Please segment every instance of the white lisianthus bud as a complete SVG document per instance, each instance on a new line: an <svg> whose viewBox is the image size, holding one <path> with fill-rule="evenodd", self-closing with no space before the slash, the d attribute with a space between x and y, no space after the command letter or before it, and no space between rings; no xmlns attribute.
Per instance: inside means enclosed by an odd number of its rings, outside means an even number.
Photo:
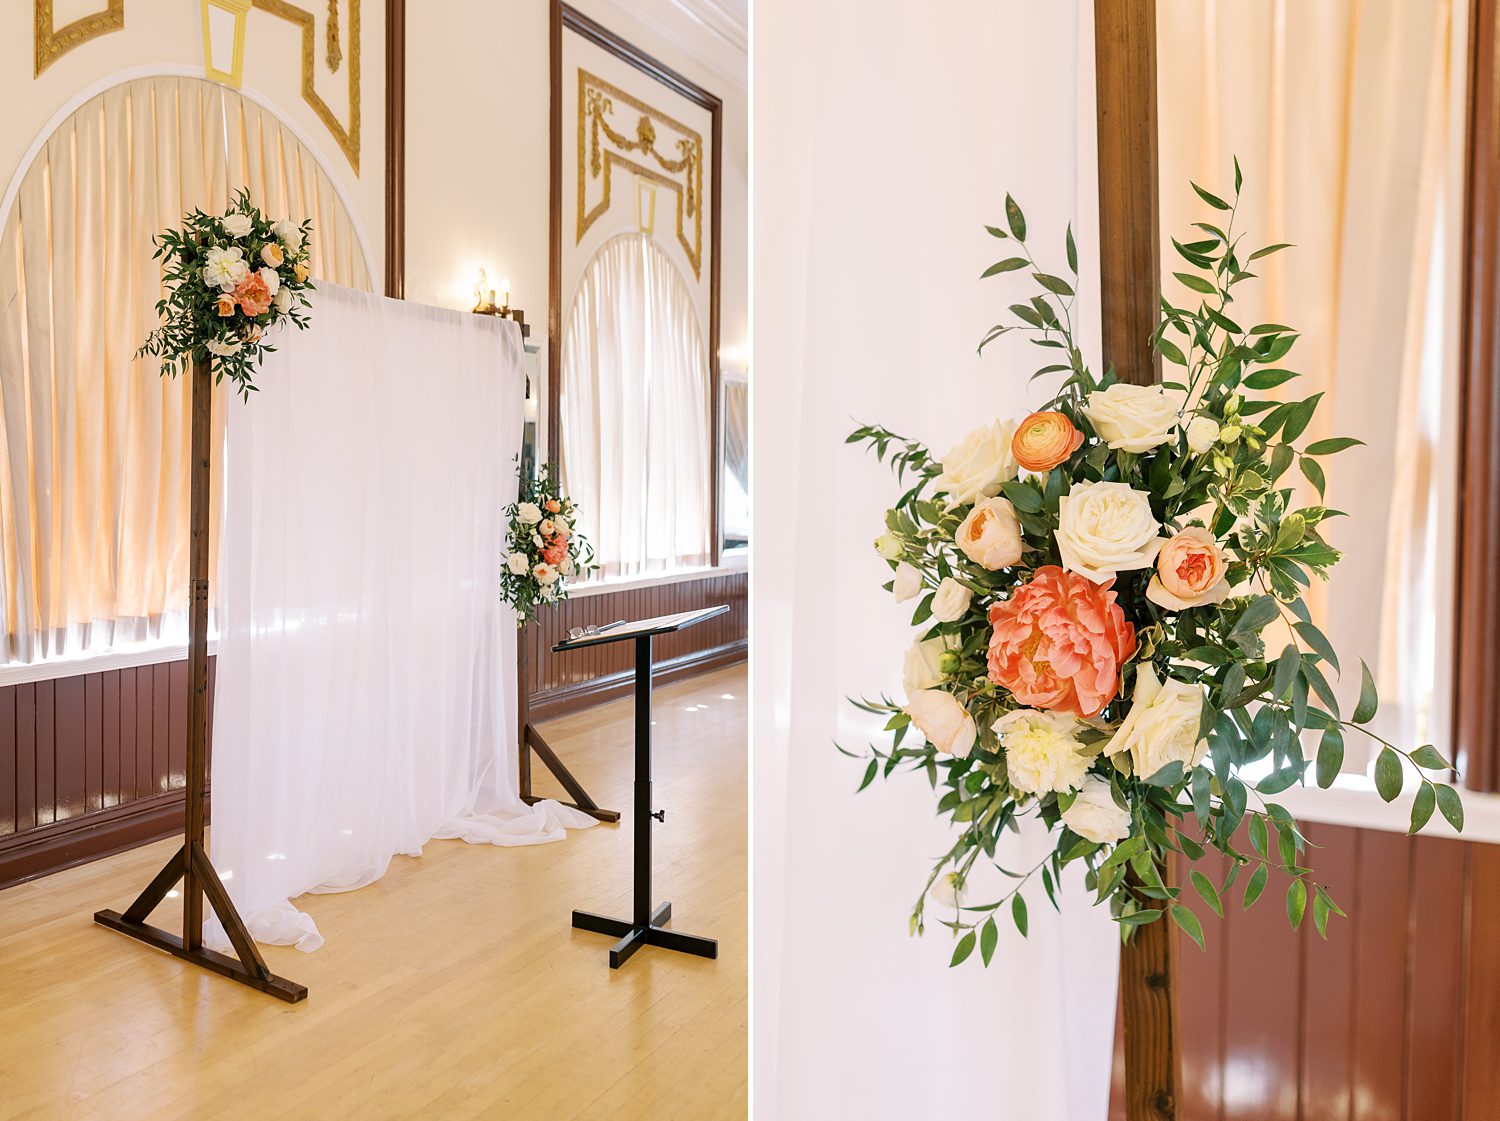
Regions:
<svg viewBox="0 0 1500 1121"><path fill-rule="evenodd" d="M1202 454L1207 451L1218 441L1220 434L1220 425L1211 416L1197 415L1189 423L1185 432L1189 449L1194 454Z"/></svg>
<svg viewBox="0 0 1500 1121"><path fill-rule="evenodd" d="M507 559L507 568L514 575L524 575L530 566L529 558L524 553L517 551L510 554Z"/></svg>
<svg viewBox="0 0 1500 1121"><path fill-rule="evenodd" d="M279 313L285 314L290 311L292 306L292 293L289 288L279 287L273 298L273 305Z"/></svg>
<svg viewBox="0 0 1500 1121"><path fill-rule="evenodd" d="M1088 775L1070 807L1061 814L1062 823L1081 837L1098 844L1113 844L1125 839L1130 834L1131 814L1129 810L1121 807L1115 802L1110 783L1094 775Z"/></svg>
<svg viewBox="0 0 1500 1121"><path fill-rule="evenodd" d="M1240 437L1242 428L1238 425L1230 425L1225 427L1220 431L1219 438L1225 445L1233 445Z"/></svg>
<svg viewBox="0 0 1500 1121"><path fill-rule="evenodd" d="M1112 756L1129 751L1135 776L1147 779L1172 762L1181 761L1189 770L1200 762L1207 748L1207 740L1199 738L1203 695L1200 687L1169 677L1162 681L1150 662L1138 666L1131 706L1119 728L1103 749Z"/></svg>
<svg viewBox="0 0 1500 1121"><path fill-rule="evenodd" d="M940 875L935 879L928 893L929 898L936 904L957 910L963 906L966 895L965 880L959 872L948 872Z"/></svg>
<svg viewBox="0 0 1500 1121"><path fill-rule="evenodd" d="M878 554L883 558L889 560L899 559L903 548L901 540L893 534L885 533L875 539L874 546Z"/></svg>
<svg viewBox="0 0 1500 1121"><path fill-rule="evenodd" d="M920 691L935 688L943 682L947 675L941 668L944 653L953 648L953 642L942 636L913 642L906 654L903 668L904 688L908 696Z"/></svg>
<svg viewBox="0 0 1500 1121"><path fill-rule="evenodd" d="M975 722L961 704L950 694L942 690L928 689L912 694L903 710L928 742L939 752L965 758L973 747L977 734Z"/></svg>
<svg viewBox="0 0 1500 1121"><path fill-rule="evenodd" d="M1059 500L1059 523L1055 535L1063 567L1097 583L1112 579L1120 572L1150 567L1163 543L1159 525L1151 511L1149 495L1124 483L1099 481L1077 484Z"/></svg>
<svg viewBox="0 0 1500 1121"><path fill-rule="evenodd" d="M952 578L948 577L941 581L933 598L931 608L933 617L941 622L953 622L963 617L969 609L972 593L968 588Z"/></svg>
<svg viewBox="0 0 1500 1121"><path fill-rule="evenodd" d="M1090 394L1082 409L1100 437L1113 449L1136 453L1144 452L1168 442L1179 423L1186 396L1185 391L1117 382L1104 389Z"/></svg>
<svg viewBox="0 0 1500 1121"><path fill-rule="evenodd" d="M942 472L937 481L938 489L947 492L955 503L970 504L982 497L991 497L999 493L1003 482L1014 480L1019 472L1012 448L1016 425L1014 421L995 421L972 431L957 445L948 451L941 460Z"/></svg>
<svg viewBox="0 0 1500 1121"><path fill-rule="evenodd" d="M536 504L529 502L521 502L517 508L517 516L524 524L535 525L542 520L542 512Z"/></svg>
<svg viewBox="0 0 1500 1121"><path fill-rule="evenodd" d="M897 567L893 582L893 593L897 603L905 602L919 595L923 587L921 572L914 566L906 562L901 562Z"/></svg>

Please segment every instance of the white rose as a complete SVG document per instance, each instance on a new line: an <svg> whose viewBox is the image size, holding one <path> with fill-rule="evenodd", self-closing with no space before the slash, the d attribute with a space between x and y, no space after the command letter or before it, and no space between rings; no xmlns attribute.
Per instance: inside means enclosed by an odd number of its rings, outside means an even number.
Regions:
<svg viewBox="0 0 1500 1121"><path fill-rule="evenodd" d="M273 298L273 304L277 311L284 314L290 311L292 306L292 293L290 289L279 287Z"/></svg>
<svg viewBox="0 0 1500 1121"><path fill-rule="evenodd" d="M570 533L572 528L570 523L563 517L559 515L554 515L552 519L556 531L564 533Z"/></svg>
<svg viewBox="0 0 1500 1121"><path fill-rule="evenodd" d="M558 577L558 573L551 565L544 563L538 563L532 570L533 577L545 587L554 583Z"/></svg>
<svg viewBox="0 0 1500 1121"><path fill-rule="evenodd" d="M1099 584L1115 577L1118 572L1146 568L1152 564L1163 543L1159 534L1160 526L1151 512L1148 494L1123 483L1100 481L1075 485L1059 502L1059 523L1055 535L1063 567Z"/></svg>
<svg viewBox="0 0 1500 1121"><path fill-rule="evenodd" d="M234 238L242 238L248 236L252 229L252 221L249 215L237 212L231 212L223 216L222 224L226 234Z"/></svg>
<svg viewBox="0 0 1500 1121"><path fill-rule="evenodd" d="M510 553L506 562L508 569L514 575L524 575L529 567L529 558L523 553L518 551Z"/></svg>
<svg viewBox="0 0 1500 1121"><path fill-rule="evenodd" d="M1194 454L1202 454L1210 449L1219 439L1220 429L1218 422L1211 417L1203 415L1197 415L1189 423L1185 432L1189 449Z"/></svg>
<svg viewBox="0 0 1500 1121"><path fill-rule="evenodd" d="M205 264L201 272L202 280L206 286L229 292L248 276L248 265L243 258L243 252L238 246L226 248L213 247L207 250L204 257Z"/></svg>
<svg viewBox="0 0 1500 1121"><path fill-rule="evenodd" d="M262 268L256 271L265 284L269 293L273 298L278 295L281 287L281 279L275 268Z"/></svg>
<svg viewBox="0 0 1500 1121"><path fill-rule="evenodd" d="M517 516L524 524L535 525L542 520L542 512L536 504L529 502L521 502L517 508Z"/></svg>
<svg viewBox="0 0 1500 1121"><path fill-rule="evenodd" d="M940 690L928 689L911 694L903 711L908 715L921 734L937 751L959 757L967 757L977 736L975 721L951 694Z"/></svg>
<svg viewBox="0 0 1500 1121"><path fill-rule="evenodd" d="M273 233L286 249L294 253L300 250L303 244L303 234L299 225L289 219L281 219L273 224Z"/></svg>
<svg viewBox="0 0 1500 1121"><path fill-rule="evenodd" d="M955 532L956 543L969 559L990 571L1015 565L1021 560L1023 548L1021 527L1011 503L1006 498L992 497L979 499Z"/></svg>
<svg viewBox="0 0 1500 1121"><path fill-rule="evenodd" d="M893 593L897 603L905 602L915 597L921 593L923 586L921 571L907 562L902 562L897 566L893 582Z"/></svg>
<svg viewBox="0 0 1500 1121"><path fill-rule="evenodd" d="M1021 709L1006 714L992 725L1004 749L1009 780L1012 787L1033 794L1068 791L1078 787L1099 751L1080 743L1077 737L1084 725L1070 714L1031 709Z"/></svg>
<svg viewBox="0 0 1500 1121"><path fill-rule="evenodd" d="M1129 751L1135 776L1147 779L1172 762L1181 761L1188 770L1200 762L1207 748L1207 740L1199 738L1203 695L1200 687L1172 678L1160 680L1150 662L1139 665L1131 706L1119 728L1103 749L1112 756Z"/></svg>
<svg viewBox="0 0 1500 1121"><path fill-rule="evenodd" d="M226 357L237 353L242 347L242 341L236 340L228 343L215 339L206 340L205 346L208 351L215 356Z"/></svg>
<svg viewBox="0 0 1500 1121"><path fill-rule="evenodd" d="M903 670L905 692L909 696L921 691L933 689L941 684L947 676L941 669L941 657L955 646L950 639L940 636L913 642L906 653Z"/></svg>
<svg viewBox="0 0 1500 1121"><path fill-rule="evenodd" d="M886 533L876 538L874 542L874 546L878 554L883 558L889 560L894 560L899 558L904 548L900 539L890 533Z"/></svg>
<svg viewBox="0 0 1500 1121"><path fill-rule="evenodd" d="M1117 805L1114 799L1110 783L1094 775L1088 775L1070 807L1061 814L1061 821L1075 833L1087 840L1102 844L1118 843L1129 835L1132 820L1130 811Z"/></svg>
<svg viewBox="0 0 1500 1121"><path fill-rule="evenodd" d="M1186 392L1153 386L1140 386L1117 382L1105 389L1090 394L1082 409L1100 437L1113 449L1136 453L1147 451L1169 441L1180 420L1180 414L1186 402Z"/></svg>
<svg viewBox="0 0 1500 1121"><path fill-rule="evenodd" d="M954 622L966 614L969 608L972 594L969 589L950 577L941 580L931 603L932 617L941 622Z"/></svg>
<svg viewBox="0 0 1500 1121"><path fill-rule="evenodd" d="M1018 467L1011 447L1016 425L1014 421L996 421L972 431L942 458L942 472L938 479L938 489L946 491L957 504L970 504L978 498L998 495L1003 482L1016 479Z"/></svg>
<svg viewBox="0 0 1500 1121"><path fill-rule="evenodd" d="M576 566L571 558L565 558L559 566L559 570L563 576L570 577L576 573Z"/></svg>

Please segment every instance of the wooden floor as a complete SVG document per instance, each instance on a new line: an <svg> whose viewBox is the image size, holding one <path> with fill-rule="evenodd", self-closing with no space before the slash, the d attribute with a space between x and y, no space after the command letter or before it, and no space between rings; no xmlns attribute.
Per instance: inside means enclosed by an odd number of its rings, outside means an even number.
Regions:
<svg viewBox="0 0 1500 1121"><path fill-rule="evenodd" d="M716 962L645 947L618 973L607 969L608 938L569 929L572 907L629 916L630 838L627 827L598 825L559 844L513 849L431 841L420 860L397 857L384 880L354 893L303 898L328 942L314 954L267 946L271 969L310 987L308 1001L291 1007L94 926L89 916L100 907L124 908L171 853L165 842L0 892L0 1119L231 1120L381 1119L550 1121L652 1118L709 1121L746 1117L747 1053L746 681L742 665L657 690L656 804L667 812L655 835L658 900L672 900L674 927L720 939ZM603 706L545 727L546 736L603 805L628 811L631 788L630 701ZM176 928L169 900L153 921Z"/></svg>

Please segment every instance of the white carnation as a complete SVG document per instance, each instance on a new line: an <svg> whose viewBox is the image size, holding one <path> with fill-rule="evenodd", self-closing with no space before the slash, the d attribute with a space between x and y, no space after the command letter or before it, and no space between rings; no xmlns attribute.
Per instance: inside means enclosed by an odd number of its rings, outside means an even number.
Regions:
<svg viewBox="0 0 1500 1121"><path fill-rule="evenodd" d="M205 254L205 264L201 273L204 284L211 288L217 288L224 291L231 291L248 276L249 269L241 248L236 246L227 248L217 247L209 248Z"/></svg>
<svg viewBox="0 0 1500 1121"><path fill-rule="evenodd" d="M1062 823L1081 837L1099 844L1117 843L1129 836L1132 819L1130 811L1115 803L1110 783L1094 775L1087 775L1073 803L1061 815Z"/></svg>
<svg viewBox="0 0 1500 1121"><path fill-rule="evenodd" d="M1097 583L1114 578L1118 572L1147 568L1152 564L1163 543L1159 524L1152 513L1148 493L1135 490L1125 483L1101 481L1077 484L1059 500L1059 523L1055 535L1063 567Z"/></svg>
<svg viewBox="0 0 1500 1121"><path fill-rule="evenodd" d="M1099 752L1083 744L1077 738L1084 725L1070 714L1031 709L1021 709L1006 714L992 725L1004 749L1009 780L1013 788L1029 793L1064 792L1078 787Z"/></svg>
<svg viewBox="0 0 1500 1121"><path fill-rule="evenodd" d="M1186 392L1154 386L1141 386L1118 382L1105 389L1090 394L1081 410L1098 434L1112 449L1136 453L1147 451L1169 441L1179 422L1186 400Z"/></svg>

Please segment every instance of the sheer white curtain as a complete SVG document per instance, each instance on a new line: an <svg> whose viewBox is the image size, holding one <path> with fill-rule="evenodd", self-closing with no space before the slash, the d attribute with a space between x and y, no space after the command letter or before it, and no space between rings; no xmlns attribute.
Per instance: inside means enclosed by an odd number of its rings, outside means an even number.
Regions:
<svg viewBox="0 0 1500 1121"><path fill-rule="evenodd" d="M607 241L589 264L579 284L565 329L561 365L561 459L567 488L580 505L579 527L596 549L601 576L633 575L703 564L709 561L710 463L709 371L705 344L689 288L669 259L648 237L630 233Z"/></svg>
<svg viewBox="0 0 1500 1121"><path fill-rule="evenodd" d="M1005 931L991 966L947 967L954 943L934 921L921 941L907 937L907 917L934 859L951 844L950 826L934 817L935 798L922 775L896 776L854 796L862 768L833 750L831 739L857 751L880 733L844 699L852 693L899 693L909 617L880 587L890 574L870 546L899 487L888 468L842 442L856 422L880 422L943 450L981 421L1024 414L1047 396L1027 379L1046 353L1008 337L977 359L975 343L1011 299L1001 281L975 280L1003 251L985 232L1010 190L1026 209L1034 250L1062 268L1064 226L1073 221L1085 274L1079 294L1087 353L1098 356L1095 198L1090 4L965 0L930 8L888 2L757 0L755 174L754 549L751 602L754 643L756 1116L904 1121L916 1117L1103 1121L1109 1096L1118 936L1070 871L1055 914L1042 896L1032 900L1030 939ZM1046 840L1028 833L1005 843L1007 866L1029 868Z"/></svg>
<svg viewBox="0 0 1500 1121"><path fill-rule="evenodd" d="M287 333L256 378L261 391L229 407L226 460L226 521L219 580L222 617L214 707L212 853L256 939L313 950L323 943L314 922L289 901L302 893L353 890L382 876L393 854L418 855L429 837L518 846L557 840L594 819L550 801L526 807L516 790L515 615L498 601L497 564L504 551L504 506L515 494L524 387L518 331L511 324L323 285L313 298L311 330Z"/></svg>

